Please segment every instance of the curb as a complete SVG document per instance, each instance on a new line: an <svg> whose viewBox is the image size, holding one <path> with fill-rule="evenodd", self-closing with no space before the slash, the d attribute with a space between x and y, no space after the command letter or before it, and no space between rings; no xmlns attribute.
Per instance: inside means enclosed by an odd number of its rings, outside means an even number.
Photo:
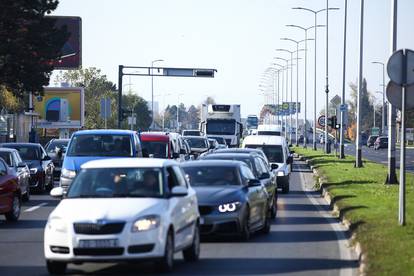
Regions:
<svg viewBox="0 0 414 276"><path fill-rule="evenodd" d="M320 186L319 191L324 198L328 203L332 209L332 213L339 219L342 224L346 227L347 231L351 231L352 226L352 222L345 218L340 209L336 203L332 203L333 201L331 195L325 186L326 182L327 182L325 178L320 175L318 170L313 166L311 160L301 155L297 155L298 161L305 161L312 171L313 175L317 177L317 181ZM358 268L359 275L364 276L366 275L367 258L367 254L362 250L362 246L356 239L356 234L352 234L350 241L354 245L350 248L352 248L356 254L359 261L359 270Z"/></svg>

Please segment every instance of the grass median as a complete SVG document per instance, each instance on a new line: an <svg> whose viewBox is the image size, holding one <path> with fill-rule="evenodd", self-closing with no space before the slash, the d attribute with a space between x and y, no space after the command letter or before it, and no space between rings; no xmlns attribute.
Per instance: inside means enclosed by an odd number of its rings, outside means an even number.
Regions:
<svg viewBox="0 0 414 276"><path fill-rule="evenodd" d="M407 173L406 184L406 200L407 204L406 215L406 226L402 227L398 225L398 185L384 185L387 173L387 169L384 165L364 160L364 168L354 168L355 157L348 156L342 160L333 155L325 155L322 151L295 147L295 152L308 158L323 179L323 184L328 190L333 200L339 208L342 216L352 223L351 229L356 236L356 240L360 243L363 251L366 255L366 271L368 275L414 275L414 175Z"/></svg>

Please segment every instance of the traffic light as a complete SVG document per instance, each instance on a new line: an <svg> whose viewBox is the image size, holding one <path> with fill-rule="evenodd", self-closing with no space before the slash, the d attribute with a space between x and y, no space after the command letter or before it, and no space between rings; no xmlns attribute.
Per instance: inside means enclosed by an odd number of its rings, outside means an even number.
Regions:
<svg viewBox="0 0 414 276"><path fill-rule="evenodd" d="M131 112L123 108L122 107L122 112L120 116L120 121L122 121L128 118L128 115L129 117Z"/></svg>
<svg viewBox="0 0 414 276"><path fill-rule="evenodd" d="M331 128L334 129L338 129L336 128L337 126L337 118L336 116L332 116L329 121L330 125Z"/></svg>

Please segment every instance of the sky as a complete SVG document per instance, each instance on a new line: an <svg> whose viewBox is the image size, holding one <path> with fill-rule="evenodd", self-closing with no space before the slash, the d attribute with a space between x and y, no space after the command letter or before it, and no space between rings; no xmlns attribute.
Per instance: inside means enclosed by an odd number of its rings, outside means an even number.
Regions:
<svg viewBox="0 0 414 276"><path fill-rule="evenodd" d="M295 43L279 40L284 37L300 40L304 39L304 31L285 26L291 24L307 27L314 25L314 15L308 12L291 9L298 6L318 10L326 7L326 0L99 0L62 0L53 15L78 16L82 17L82 55L83 67L97 67L115 84L118 80L118 65L141 66L150 66L152 60L163 59L156 66L164 67L215 68L217 72L214 78L188 78L154 77L154 96L161 106L183 102L186 106L199 104L209 95L219 104L241 104L242 116L258 113L267 99L261 94L260 85L269 85L262 77L267 68L276 61L273 57L290 58L290 53L276 52L277 48L296 50ZM367 80L369 92L382 91L382 67L371 63L377 61L386 63L390 55L390 14L391 0L365 0L363 75ZM342 76L344 0L329 0L329 6L341 9L329 12L329 75L330 97L342 94ZM358 71L360 0L348 0L348 14L346 84L357 81ZM414 48L412 12L414 5L413 0L399 0L397 48ZM325 53L326 37L325 28L317 28L317 80L316 85L317 113L323 108L325 96ZM315 50L311 40L308 44L307 75L307 118L313 117L314 85L314 58ZM124 79L124 91L128 89L149 101L151 100L151 77L126 77ZM304 55L301 51L299 65L299 101L304 105ZM319 13L318 24L326 25L326 13ZM381 103L382 95L375 93L377 103ZM349 88L347 84L345 97L349 97ZM313 38L314 34L311 29L307 36ZM296 89L294 84L293 88L295 101Z"/></svg>

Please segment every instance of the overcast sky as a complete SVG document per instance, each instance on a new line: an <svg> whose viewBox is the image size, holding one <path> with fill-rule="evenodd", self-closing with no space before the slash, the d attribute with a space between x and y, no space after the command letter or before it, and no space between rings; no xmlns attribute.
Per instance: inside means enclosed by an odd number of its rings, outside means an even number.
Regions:
<svg viewBox="0 0 414 276"><path fill-rule="evenodd" d="M275 51L276 48L287 48L293 51L296 46L292 43L280 40L281 37L290 37L297 40L304 39L304 32L286 27L285 24L296 24L306 27L314 24L313 14L291 9L296 6L318 9L326 8L325 0L171 0L60 0L59 8L53 14L80 16L82 20L82 58L84 67L96 67L101 69L112 82L117 83L118 65L149 66L152 60L163 59L157 66L213 68L218 70L214 79L157 77L154 82L155 100L163 104L163 93L166 104L175 104L180 96L180 101L187 105L198 104L208 96L212 96L220 104L242 104L242 115L258 114L265 98L260 94L259 87L263 73L274 60L276 56L288 58L290 54ZM373 92L381 90L382 75L381 66L371 64L372 61L386 62L390 54L390 0L365 0L364 74L368 82L368 89ZM330 96L341 95L342 83L342 64L344 0L329 0L330 7L337 7L341 10L331 12L329 23L329 58ZM360 0L349 0L348 33L348 49L346 82L356 82L358 73L358 40ZM398 24L398 48L414 48L414 38L412 34L414 1L410 0L400 0ZM317 110L323 109L324 99L325 67L325 28L319 28L317 38ZM150 77L124 77L124 83L132 83L131 88L134 92L150 101L151 95ZM308 119L313 116L313 101L314 51L313 42L309 42L308 58ZM300 101L304 102L304 59L299 62ZM325 13L318 15L318 24L326 24ZM376 93L378 103L382 96ZM308 37L313 37L312 29Z"/></svg>

